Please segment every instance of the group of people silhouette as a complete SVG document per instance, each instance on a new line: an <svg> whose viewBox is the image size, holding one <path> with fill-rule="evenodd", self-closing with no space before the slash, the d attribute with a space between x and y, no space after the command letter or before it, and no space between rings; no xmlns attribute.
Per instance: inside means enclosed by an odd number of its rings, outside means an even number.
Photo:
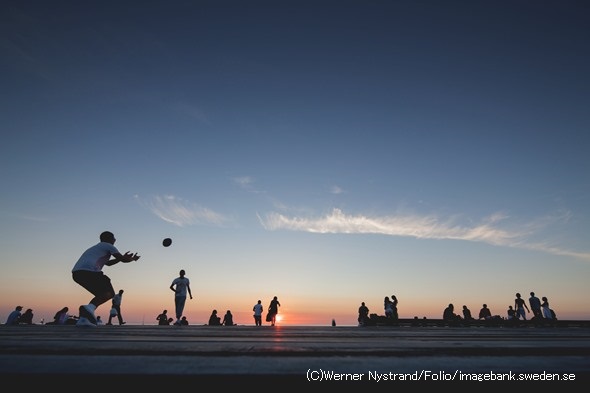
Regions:
<svg viewBox="0 0 590 393"><path fill-rule="evenodd" d="M5 323L7 325L30 324L32 324L33 313L33 309L27 309L24 314L22 312L23 306L16 306L14 310L9 314Z"/></svg>
<svg viewBox="0 0 590 393"><path fill-rule="evenodd" d="M538 322L553 321L557 319L555 313L549 306L548 298L544 296L540 299L536 296L534 292L530 292L530 296L527 303L520 293L515 293L514 305L509 305L504 318L499 315L493 315L487 304L483 304L478 315L478 320L489 321L508 321L512 322L521 321L527 321L527 313L532 313L533 315L530 320L534 322ZM443 320L451 325L463 322L467 322L475 320L467 306L463 304L462 317L454 312L454 306L451 302L443 311Z"/></svg>
<svg viewBox="0 0 590 393"><path fill-rule="evenodd" d="M24 324L29 325L34 324L33 319L34 315L33 310L29 308L23 314L22 312L23 306L16 306L14 310L10 313L6 320L5 325L15 325ZM62 325L69 324L74 324L77 319L77 316L72 316L68 314L69 309L68 307L64 307L56 312L53 320L46 323L47 325L56 324ZM45 324L43 319L40 324Z"/></svg>
<svg viewBox="0 0 590 393"><path fill-rule="evenodd" d="M534 292L530 292L530 296L527 303L522 297L520 293L516 293L516 297L514 301L514 306L509 305L505 318L498 315L493 315L487 304L483 304L479 311L477 320L484 321L527 321L526 313L532 313L533 315L530 320L537 322L553 321L557 320L555 312L550 308L548 299L545 295L540 299L536 297ZM469 308L464 304L462 308L462 316L456 313L454 305L455 304L451 303L444 309L442 317L444 322L450 325L467 324L471 321L476 321ZM384 297L384 322L391 322L399 319L397 307L398 305L398 298L394 295ZM365 326L374 324L369 313L369 309L364 302L362 302L358 309L358 320L359 326ZM416 315L413 320L418 321L418 317ZM379 317L375 313L374 317ZM426 320L425 316L422 320Z"/></svg>
<svg viewBox="0 0 590 393"><path fill-rule="evenodd" d="M167 313L168 312L165 308L156 318L157 322L158 320L158 325L171 325L174 320L173 318L168 316Z"/></svg>
<svg viewBox="0 0 590 393"><path fill-rule="evenodd" d="M211 314L209 318L208 325L211 326L233 326L237 325L233 322L233 315L230 310L227 310L225 316L224 314L223 320L217 315L217 311L218 310L214 309Z"/></svg>
<svg viewBox="0 0 590 393"><path fill-rule="evenodd" d="M111 231L103 231L99 236L99 242L86 249L75 263L71 271L73 281L89 292L93 296L88 304L79 305L78 315L69 315L69 307L62 307L55 315L53 321L46 323L60 325L71 324L94 327L103 323L99 316L95 315L98 307L110 300L111 304L107 325L112 325L115 319L121 325L127 324L123 318L121 308L123 289L116 293L109 277L102 272L104 266L112 266L120 263L130 263L140 259L139 253L127 251L124 255L115 247L116 237ZM174 325L189 325L188 320L183 314L187 299L193 299L189 280L184 269L180 269L178 277L174 278L168 288L174 292L175 320ZM23 313L23 306L18 306L8 316L6 325L33 324L33 309L28 309ZM217 311L213 310L209 325L217 325L231 326L235 325L231 311L228 309L223 319L216 317ZM280 304L276 295L268 306L266 319L273 327L276 323L278 311ZM263 309L260 299L253 307L255 326L261 326ZM168 316L166 309L156 317L158 325L171 325L174 318Z"/></svg>
<svg viewBox="0 0 590 393"><path fill-rule="evenodd" d="M390 296L384 296L384 312L386 320L391 321L395 321L399 319L398 310L398 298L394 295ZM370 319L369 313L369 309L366 305L365 302L361 302L361 306L359 306L358 311L358 320L359 326L363 326L371 324Z"/></svg>
<svg viewBox="0 0 590 393"><path fill-rule="evenodd" d="M6 325L33 324L33 316L32 309L28 309L22 314L23 306L17 306L13 312L7 318ZM52 321L45 323L49 325L75 325L79 319L79 316L69 314L69 307L66 306L56 312ZM112 325L112 319L117 318L120 325L126 324L121 315L121 306L123 290L121 289L113 299L108 321L106 325ZM233 326L238 325L234 322L231 310L227 310L222 320L217 314L217 310L214 309L209 318L208 325L213 326ZM164 309L156 318L158 325L172 325L185 326L190 325L186 316L181 316L175 323L173 318L168 316L168 310ZM266 320L274 326L278 312L279 302L276 295L271 301L267 315ZM262 317L263 309L261 299L253 306L254 316L254 321L256 326L262 326ZM97 325L101 323L100 316L97 316ZM179 307L181 313L185 307Z"/></svg>
<svg viewBox="0 0 590 393"><path fill-rule="evenodd" d="M398 301L396 296L395 295L391 295L391 300L387 295L384 299L384 309L386 318L389 318L395 320L399 319L397 307Z"/></svg>
<svg viewBox="0 0 590 393"><path fill-rule="evenodd" d="M233 320L233 316L230 310L227 310L222 320L217 314L217 310L214 309L209 317L208 326L233 326L238 325ZM271 326L275 326L278 309L281 306L277 296L274 296L269 305L266 317L266 321L271 323ZM258 300L256 304L253 307L255 326L262 326L262 316L264 311L261 300Z"/></svg>
<svg viewBox="0 0 590 393"><path fill-rule="evenodd" d="M71 269L72 280L91 293L93 297L88 304L79 306L79 316L69 315L69 307L64 307L55 314L54 321L47 323L61 325L71 323L81 326L96 326L101 319L95 315L96 308L110 300L112 304L107 325L111 325L115 317L121 326L126 323L122 318L121 307L123 289L116 293L111 283L111 279L102 272L104 266L112 266L120 262L125 263L136 261L141 257L137 254L129 251L122 255L114 245L116 240L113 232L105 231L99 235L99 242L85 250ZM540 299L530 292L529 308L520 293L516 293L515 304L508 307L506 319L497 315L493 316L487 305L483 304L478 316L479 320L501 319L527 321L526 313L533 313L531 320L557 320L556 315L549 305L548 298L544 296ZM173 325L188 325L188 320L183 314L187 298L193 299L189 280L184 269L180 269L178 277L174 278L169 288L174 292L174 300L176 321ZM29 308L22 314L23 306L18 306L9 314L5 325L33 324L33 310ZM454 306L451 302L443 311L443 320L448 322L467 321L474 320L470 311L466 305L463 306L463 317L455 313ZM394 295L384 297L384 312L386 320L395 321L399 319L398 310L398 298ZM234 326L233 315L228 309L222 320L217 314L217 310L213 310L208 322L212 326ZM278 311L281 305L276 295L269 304L265 320L275 327ZM358 325L366 325L370 319L368 306L363 301L358 310ZM262 326L263 305L259 299L252 309L255 326ZM167 315L166 309L156 317L159 325L170 325L174 319Z"/></svg>

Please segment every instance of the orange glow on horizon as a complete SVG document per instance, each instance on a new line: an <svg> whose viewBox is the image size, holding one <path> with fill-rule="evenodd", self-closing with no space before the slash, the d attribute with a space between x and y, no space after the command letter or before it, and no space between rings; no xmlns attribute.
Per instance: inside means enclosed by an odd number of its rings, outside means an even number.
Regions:
<svg viewBox="0 0 590 393"><path fill-rule="evenodd" d="M337 300L331 299L314 304L309 298L290 297L284 296L276 320L277 326L331 326L333 319L336 326L358 326L357 316L358 302L354 299L335 306ZM79 305L88 303L89 295L72 283L61 291L44 293L42 297L15 292L5 293L0 306L0 318L3 323L17 304L34 310L33 323L52 321L55 312L65 306L69 306L71 314L77 315ZM131 325L155 325L157 315L166 309L170 317L174 315L173 297L168 294L169 290L166 286L158 291L149 291L142 288L134 289L125 285L125 295L123 299L122 312L125 321ZM255 301L228 299L206 294L195 296L198 292L193 294L194 300L188 300L184 313L191 326L201 326L207 324L212 309L225 310L230 309L234 317L234 323L243 326L254 326L252 307ZM440 300L421 300L405 299L403 305L399 307L399 317L406 319L415 317L441 318L443 309L448 303L441 304ZM587 320L588 316L582 299L562 307L559 300L555 300L557 316L562 320ZM485 300L494 315L504 316L509 301L493 303ZM368 300L367 305L374 314L383 315L381 299ZM110 301L99 307L96 313L106 322L110 308ZM472 300L469 305L473 315L477 315L480 303ZM271 326L265 319L267 306L265 302L262 326ZM456 306L464 303L455 302ZM331 304L329 309L324 304Z"/></svg>

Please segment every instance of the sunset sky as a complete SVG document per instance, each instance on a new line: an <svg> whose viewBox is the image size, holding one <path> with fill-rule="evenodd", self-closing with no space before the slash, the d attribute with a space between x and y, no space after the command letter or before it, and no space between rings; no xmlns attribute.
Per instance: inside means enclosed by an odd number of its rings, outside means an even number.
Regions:
<svg viewBox="0 0 590 393"><path fill-rule="evenodd" d="M235 323L253 326L252 308L259 298L266 310L273 296L278 296L283 325L356 325L358 308L363 300L372 312L383 315L383 297L397 295L400 317L440 318L449 302L459 311L466 304L476 316L484 302L495 315L505 316L518 291L528 300L530 290L547 298L560 319L590 319L590 4L582 1L70 1L1 1L0 6L0 95L1 111L0 178L4 187L0 197L0 324L17 305L34 309L34 322L50 320L64 305L75 311L92 296L71 279L71 269L83 251L98 242L101 231L113 231L119 251L139 252L140 261L104 268L116 291L124 289L122 313L129 324L156 324L156 316L165 308L173 315L174 301L169 286L182 268L190 280L194 299L186 302L185 314L192 325L205 324L212 309L233 311ZM95 313L108 319L109 301ZM161 246L165 236L174 239L170 248Z"/></svg>

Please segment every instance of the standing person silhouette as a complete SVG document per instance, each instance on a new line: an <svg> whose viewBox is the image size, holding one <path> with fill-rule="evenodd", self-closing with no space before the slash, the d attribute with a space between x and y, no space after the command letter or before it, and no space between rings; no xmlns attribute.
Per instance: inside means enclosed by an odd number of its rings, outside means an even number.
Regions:
<svg viewBox="0 0 590 393"><path fill-rule="evenodd" d="M183 314L184 309L187 296L187 292L192 300L192 294L190 286L190 281L185 275L185 270L180 270L179 277L175 278L169 288L175 293L175 307L176 321L173 325L180 325Z"/></svg>
<svg viewBox="0 0 590 393"><path fill-rule="evenodd" d="M268 309L271 325L271 326L275 326L276 322L276 317L278 313L278 309L281 305L279 301L278 300L277 296L274 296L269 305Z"/></svg>
<svg viewBox="0 0 590 393"><path fill-rule="evenodd" d="M527 306L525 300L523 299L522 298L520 293L516 293L515 304L514 309L515 307L515 315L517 319L521 318L526 321L526 315L525 310L530 313L530 311Z"/></svg>
<svg viewBox="0 0 590 393"><path fill-rule="evenodd" d="M114 234L108 231L105 231L100 234L100 242L84 251L72 269L72 276L73 280L89 292L94 295L89 304L79 306L79 318L76 324L78 326L96 326L96 321L95 312L98 307L115 296L115 292L109 277L102 272L104 265L112 266L120 262L126 263L139 260L140 256L135 253L127 252L122 255L114 245L116 240Z"/></svg>
<svg viewBox="0 0 590 393"><path fill-rule="evenodd" d="M397 306L398 304L398 300L396 296L395 295L391 295L391 303L392 317L394 320L398 320L399 318Z"/></svg>
<svg viewBox="0 0 590 393"><path fill-rule="evenodd" d="M120 289L118 293L113 297L112 302L112 309L116 310L116 315L118 319L119 323L119 325L123 325L127 322L124 322L121 314L121 308L122 298L124 291L123 289ZM112 319L115 315L113 313L109 313L109 318L107 324L108 325L112 325Z"/></svg>
<svg viewBox="0 0 590 393"><path fill-rule="evenodd" d="M537 319L542 319L543 317L541 307L541 302L539 298L535 296L535 292L530 292L530 296L529 301L530 309L536 318Z"/></svg>
<svg viewBox="0 0 590 393"><path fill-rule="evenodd" d="M385 317L388 318L392 318L393 316L393 304L389 297L390 296L385 296L384 299L384 309Z"/></svg>
<svg viewBox="0 0 590 393"><path fill-rule="evenodd" d="M263 307L261 303L261 300L258 300L256 304L253 307L254 315L253 315L255 322L255 326L262 326L262 319Z"/></svg>

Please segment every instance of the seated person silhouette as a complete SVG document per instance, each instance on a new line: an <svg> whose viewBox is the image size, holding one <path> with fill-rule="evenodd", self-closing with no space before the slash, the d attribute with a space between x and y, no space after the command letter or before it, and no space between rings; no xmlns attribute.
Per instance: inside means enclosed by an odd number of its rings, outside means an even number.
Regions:
<svg viewBox="0 0 590 393"><path fill-rule="evenodd" d="M233 321L233 316L230 310L227 310L226 314L224 316L223 320L222 325L227 326L233 326L235 325Z"/></svg>
<svg viewBox="0 0 590 393"><path fill-rule="evenodd" d="M211 326L221 326L221 319L218 315L217 317L217 310L214 309L209 319L208 325Z"/></svg>

